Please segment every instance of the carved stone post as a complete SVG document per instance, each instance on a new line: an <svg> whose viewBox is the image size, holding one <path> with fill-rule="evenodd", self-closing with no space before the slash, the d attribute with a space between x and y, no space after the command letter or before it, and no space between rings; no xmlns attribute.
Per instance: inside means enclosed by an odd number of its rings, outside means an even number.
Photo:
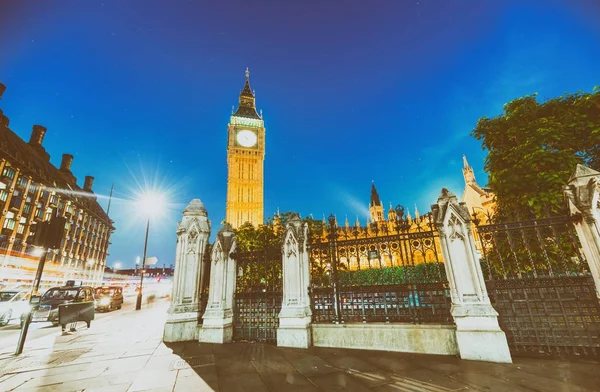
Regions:
<svg viewBox="0 0 600 392"><path fill-rule="evenodd" d="M167 342L189 341L197 339L199 308L199 286L201 278L201 269L203 256L210 236L210 224L205 207L199 199L193 199L183 212L183 217L177 228L177 241L171 305L168 311L163 340Z"/></svg>
<svg viewBox="0 0 600 392"><path fill-rule="evenodd" d="M308 290L310 282L309 263L309 256L307 247L308 235L308 225L302 221L298 215L294 213L287 223L282 250L283 298L282 307L279 317L279 327L277 331L277 346L284 347L309 348L312 344L311 317L310 300Z"/></svg>
<svg viewBox="0 0 600 392"><path fill-rule="evenodd" d="M451 312L456 324L456 336L461 359L508 363L512 363L511 357L505 334L500 328L497 320L498 314L493 308L489 300L471 229L471 223L469 213L465 203L459 203L455 195L444 188L436 204L432 205L434 221L439 231L440 241L444 259L444 263L450 287L452 304Z"/></svg>
<svg viewBox="0 0 600 392"><path fill-rule="evenodd" d="M582 219L575 220L574 224L585 256L596 287L596 294L600 299L600 189L600 172L593 170L582 165L577 165L575 172L569 180L569 184L565 189L565 195L568 202L569 211L571 215L579 215Z"/></svg>
<svg viewBox="0 0 600 392"><path fill-rule="evenodd" d="M232 341L233 329L233 300L236 282L236 262L232 255L235 251L236 247L236 242L233 230L230 225L226 223L220 230L215 241L211 256L211 262L209 290L209 295L206 310L203 316L203 323L199 337L199 342L214 343L224 343Z"/></svg>

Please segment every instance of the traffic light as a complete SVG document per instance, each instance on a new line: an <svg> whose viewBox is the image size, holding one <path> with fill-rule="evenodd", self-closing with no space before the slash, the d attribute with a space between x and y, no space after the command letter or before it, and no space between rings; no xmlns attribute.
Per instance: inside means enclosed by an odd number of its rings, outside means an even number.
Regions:
<svg viewBox="0 0 600 392"><path fill-rule="evenodd" d="M60 248L61 241L64 233L64 229L66 224L66 218L63 217L53 216L50 221L49 228L46 245L46 248L55 249Z"/></svg>
<svg viewBox="0 0 600 392"><path fill-rule="evenodd" d="M32 242L32 246L45 247L47 235L48 235L49 227L50 226L48 221L44 221L46 222L39 222L35 225L36 227L35 233L34 233Z"/></svg>
<svg viewBox="0 0 600 392"><path fill-rule="evenodd" d="M57 216L51 218L51 220L37 223L35 233L33 237L32 245L41 247L45 249L58 249L60 245L63 236L66 223L66 219L63 217L55 217Z"/></svg>

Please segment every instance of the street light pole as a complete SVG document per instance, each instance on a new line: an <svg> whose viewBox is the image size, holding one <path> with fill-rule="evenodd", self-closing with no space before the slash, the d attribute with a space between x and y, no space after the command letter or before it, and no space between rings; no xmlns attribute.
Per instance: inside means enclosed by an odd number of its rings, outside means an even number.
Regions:
<svg viewBox="0 0 600 392"><path fill-rule="evenodd" d="M47 248L43 250L43 253L40 259L30 294L30 298L29 302L31 306L33 297L39 295L39 288L43 271L46 261L48 250ZM21 326L21 330L17 348L15 355L20 355L23 351L24 346L32 316L32 311L31 307L26 313L25 318Z"/></svg>
<svg viewBox="0 0 600 392"><path fill-rule="evenodd" d="M147 221L145 239L143 255L141 271L140 276L140 284L136 305L136 310L141 310L142 300L143 281L146 258L147 246L148 240L149 228L150 218L148 218Z"/></svg>

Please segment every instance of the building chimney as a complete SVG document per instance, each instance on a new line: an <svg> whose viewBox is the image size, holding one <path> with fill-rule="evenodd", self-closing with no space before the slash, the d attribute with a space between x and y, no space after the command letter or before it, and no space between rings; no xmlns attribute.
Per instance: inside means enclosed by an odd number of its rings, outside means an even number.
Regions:
<svg viewBox="0 0 600 392"><path fill-rule="evenodd" d="M30 139L29 144L36 153L44 160L49 161L50 155L46 152L44 147L42 145L45 133L47 129L40 125L34 125L33 128Z"/></svg>
<svg viewBox="0 0 600 392"><path fill-rule="evenodd" d="M0 99L2 98L3 94L6 89L6 86L2 83L0 83Z"/></svg>
<svg viewBox="0 0 600 392"><path fill-rule="evenodd" d="M92 188L94 179L94 177L90 176L85 176L84 187L83 189L86 191L93 192Z"/></svg>
<svg viewBox="0 0 600 392"><path fill-rule="evenodd" d="M44 127L40 125L34 125L33 128L30 139L29 144L33 146L42 146L43 141L47 128Z"/></svg>
<svg viewBox="0 0 600 392"><path fill-rule="evenodd" d="M74 156L70 154L63 154L62 156L62 160L60 166L59 171L67 181L71 184L76 184L76 179L72 173L71 168Z"/></svg>
<svg viewBox="0 0 600 392"><path fill-rule="evenodd" d="M71 167L73 160L73 155L67 154L63 154L61 163L60 168L61 171L65 171L70 172Z"/></svg>

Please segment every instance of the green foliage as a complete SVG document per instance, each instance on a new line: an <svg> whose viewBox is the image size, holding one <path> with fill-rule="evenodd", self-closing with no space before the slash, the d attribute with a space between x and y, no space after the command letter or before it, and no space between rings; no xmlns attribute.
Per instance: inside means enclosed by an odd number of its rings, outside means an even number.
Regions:
<svg viewBox="0 0 600 392"><path fill-rule="evenodd" d="M383 267L382 268L372 267L368 269L356 270L345 270L343 269L338 271L338 280L341 286L345 287L352 286L361 286L395 284L424 283L431 283L447 280L443 263L423 263L413 266L405 266ZM325 267L313 263L312 267L311 278L315 286L330 286L330 281L329 273Z"/></svg>
<svg viewBox="0 0 600 392"><path fill-rule="evenodd" d="M250 223L246 223L234 230L237 242L238 272L236 290L240 292L258 291L263 290L268 291L281 290L281 247L285 233L285 228L293 213L287 212L267 219L266 224L255 227ZM308 217L302 220L309 225L309 236L318 235L322 232L323 223Z"/></svg>
<svg viewBox="0 0 600 392"><path fill-rule="evenodd" d="M250 223L246 223L234 230L238 247L238 251L242 252L255 251L265 249L271 250L277 248L281 240L281 233L276 233L275 227L272 225L262 225L255 227Z"/></svg>
<svg viewBox="0 0 600 392"><path fill-rule="evenodd" d="M535 96L528 96L517 99L505 105L503 114L494 118L481 117L472 133L474 137L482 142L482 147L488 151L484 168L490 173L489 185L496 196L499 213L514 219L515 215L526 216L532 212L541 216L547 209L554 213L564 213L563 189L578 163L582 163L594 168L600 168L600 90L595 88L593 93L581 93L569 94L540 103Z"/></svg>
<svg viewBox="0 0 600 392"><path fill-rule="evenodd" d="M266 224L255 227L249 222L242 225L238 228L234 230L238 246L238 250L242 252L262 250L266 248L270 250L279 249L283 240L285 233L285 228L289 220L294 212L287 212L279 215L275 215L267 219ZM309 228L309 236L319 235L323 229L323 222L307 217L302 220L308 224Z"/></svg>

